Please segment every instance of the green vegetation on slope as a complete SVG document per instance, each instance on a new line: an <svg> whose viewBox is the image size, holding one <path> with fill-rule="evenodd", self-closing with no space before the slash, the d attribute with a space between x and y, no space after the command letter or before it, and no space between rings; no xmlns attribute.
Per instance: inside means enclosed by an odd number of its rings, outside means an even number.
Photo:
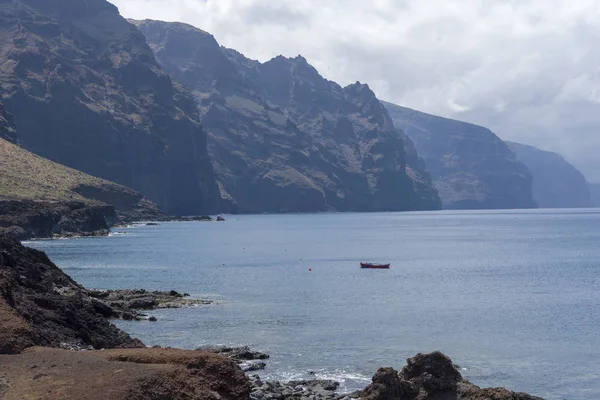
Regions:
<svg viewBox="0 0 600 400"><path fill-rule="evenodd" d="M43 158L19 147L3 139L0 139L0 199L22 199L55 201L76 200L88 202L95 202L96 200L84 197L84 188L95 188L105 191L121 192L134 197L141 197L138 193L125 187L94 177Z"/></svg>

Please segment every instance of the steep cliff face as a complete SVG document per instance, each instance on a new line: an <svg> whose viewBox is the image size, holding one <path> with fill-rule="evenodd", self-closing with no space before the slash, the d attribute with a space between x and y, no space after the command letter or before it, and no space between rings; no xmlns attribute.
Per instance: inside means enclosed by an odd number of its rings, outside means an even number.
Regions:
<svg viewBox="0 0 600 400"><path fill-rule="evenodd" d="M342 211L406 210L436 208L438 197L434 190L415 190L415 186L428 185L426 181L413 182L407 172L403 141L398 135L386 111L369 88L358 83L344 88L325 79L301 57L291 59L279 56L265 63L250 60L234 50L221 48L211 35L185 24L150 21L135 22L145 35L159 62L176 79L192 90L199 102L201 121L209 136L209 149L220 186L221 194L238 211L251 212L320 211L332 209Z"/></svg>
<svg viewBox="0 0 600 400"><path fill-rule="evenodd" d="M4 105L0 102L0 138L12 142L16 142L16 131L14 126L14 122L12 116L6 112Z"/></svg>
<svg viewBox="0 0 600 400"><path fill-rule="evenodd" d="M600 207L600 183L588 183L588 185L590 192L591 202L593 207Z"/></svg>
<svg viewBox="0 0 600 400"><path fill-rule="evenodd" d="M217 208L218 193L206 147L206 137L198 122L197 108L190 94L174 83L157 63L142 34L118 14L118 9L104 0L5 0L0 8L0 88L6 108L14 117L14 121L19 132L18 143L33 152L65 165L139 190L170 213L189 214L214 212Z"/></svg>
<svg viewBox="0 0 600 400"><path fill-rule="evenodd" d="M534 147L512 142L507 142L508 146L516 153L517 159L526 165L533 175L533 196L539 207L544 208L567 208L590 207L591 203L590 192L587 181L581 172L568 162L559 154L538 149Z"/></svg>
<svg viewBox="0 0 600 400"><path fill-rule="evenodd" d="M537 207L532 195L532 176L526 166L517 160L514 154L502 140L489 130L483 127L431 115L395 105L383 101L397 127L413 140L419 154L423 157L441 198L445 209L499 209L530 208Z"/></svg>
<svg viewBox="0 0 600 400"><path fill-rule="evenodd" d="M404 145L406 157L406 172L413 182L414 194L413 210L437 210L442 208L442 202L434 185L431 176L428 171L425 161L418 153L413 141L400 129L396 127L396 133L404 140Z"/></svg>
<svg viewBox="0 0 600 400"><path fill-rule="evenodd" d="M119 220L124 221L146 219L158 219L166 217L156 204L148 200L140 193L120 185L97 178L53 162L36 155L1 137L15 138L17 134L10 122L13 118L4 111L0 102L0 114L6 125L0 125L0 232L21 240L32 238L77 235L91 235L108 234L110 226Z"/></svg>

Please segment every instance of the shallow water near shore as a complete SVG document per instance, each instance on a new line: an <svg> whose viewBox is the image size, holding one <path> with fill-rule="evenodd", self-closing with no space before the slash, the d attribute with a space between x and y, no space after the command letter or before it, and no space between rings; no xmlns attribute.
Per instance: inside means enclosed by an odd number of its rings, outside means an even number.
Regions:
<svg viewBox="0 0 600 400"><path fill-rule="evenodd" d="M226 222L177 222L115 229L116 235L102 238L26 242L30 246L46 251L52 260L85 287L102 289L117 288L175 289L199 297L213 299L218 303L204 307L150 312L159 322L117 322L118 326L149 344L189 348L210 344L247 345L270 354L263 377L284 380L315 377L341 380L343 390L362 389L379 366L403 367L408 356L438 349L449 355L469 380L481 386L502 386L555 400L598 400L600 391L600 210L532 210L524 211L277 215L228 216ZM392 262L391 270L359 270L359 261Z"/></svg>

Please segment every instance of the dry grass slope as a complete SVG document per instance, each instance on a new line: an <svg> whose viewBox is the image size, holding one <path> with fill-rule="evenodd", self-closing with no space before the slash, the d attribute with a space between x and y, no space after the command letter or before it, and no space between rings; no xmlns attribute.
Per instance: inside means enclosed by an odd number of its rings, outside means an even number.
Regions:
<svg viewBox="0 0 600 400"><path fill-rule="evenodd" d="M0 199L21 199L55 201L73 200L84 201L89 204L96 202L79 194L74 190L83 185L121 192L131 192L131 196L136 194L133 190L86 174L42 158L5 140L0 139Z"/></svg>

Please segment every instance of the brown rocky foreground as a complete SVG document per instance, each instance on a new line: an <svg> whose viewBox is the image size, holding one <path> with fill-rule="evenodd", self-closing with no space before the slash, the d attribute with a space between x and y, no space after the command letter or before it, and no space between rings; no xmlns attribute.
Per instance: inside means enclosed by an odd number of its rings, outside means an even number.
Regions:
<svg viewBox="0 0 600 400"><path fill-rule="evenodd" d="M250 385L244 374L234 361L222 356L204 352L173 349L137 349L90 351L72 351L37 347L28 349L19 355L0 355L0 398L7 400L38 399L135 400L232 399L249 399Z"/></svg>
<svg viewBox="0 0 600 400"><path fill-rule="evenodd" d="M132 313L139 307L160 306L161 301L173 302L185 297L175 292L118 291L108 292L92 292L80 286L49 260L45 253L25 247L10 238L0 236L0 400L34 399L141 400L245 399L262 400L338 400L354 398L379 400L541 400L527 394L511 392L503 388L482 389L465 380L449 358L441 353L420 354L410 359L400 373L390 368L379 369L373 378L373 383L363 391L350 394L336 394L337 383L328 381L277 382L263 381L256 375L247 377L237 363L251 359L267 359L267 355L242 348L187 350L144 347L143 343L112 325L108 319L125 310Z"/></svg>

